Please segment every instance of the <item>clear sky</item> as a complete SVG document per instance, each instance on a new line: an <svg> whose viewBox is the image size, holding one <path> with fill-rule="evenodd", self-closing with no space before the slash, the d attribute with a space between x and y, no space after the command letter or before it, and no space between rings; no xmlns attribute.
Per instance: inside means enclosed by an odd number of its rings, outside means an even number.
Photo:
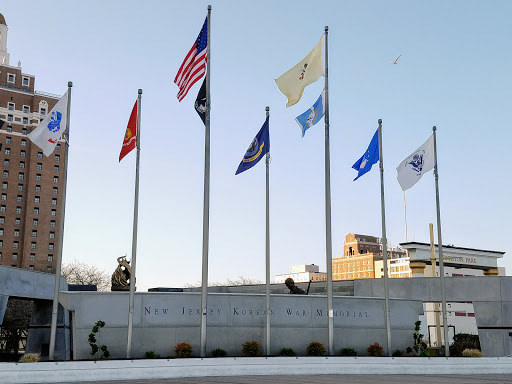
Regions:
<svg viewBox="0 0 512 384"><path fill-rule="evenodd" d="M118 158L127 122L139 88L143 89L140 176L139 230L137 257L137 290L160 286L177 287L201 280L204 126L192 107L200 85L199 81L180 104L173 78L200 30L210 3L212 7L211 55L211 187L209 280L213 282L241 276L265 281L265 163L234 177L240 160L265 119L265 106L270 106L271 164L270 174L271 276L288 272L291 265L315 263L326 271L324 197L324 121L309 129L303 139L294 118L312 106L323 88L323 78L308 87L299 103L290 108L273 80L307 56L329 25L329 66L333 257L341 256L346 233L356 233L381 236L379 167L357 180L352 165L365 151L381 117L383 124L387 237L393 246L405 241L403 193L396 179L396 166L431 135L433 125L437 125L440 197L444 244L507 252L498 264L512 271L512 202L512 174L507 155L512 142L512 50L510 45L512 1L239 1L61 1L3 2L0 9L9 27L8 48L13 66L21 59L23 72L36 75L36 90L64 94L69 80L73 81L68 185L63 262L79 259L111 273L117 267L116 257L131 253L135 166L135 151L118 164ZM428 223L436 223L434 176L431 171L407 192L408 241L429 242ZM387 62L403 54L396 66Z"/></svg>

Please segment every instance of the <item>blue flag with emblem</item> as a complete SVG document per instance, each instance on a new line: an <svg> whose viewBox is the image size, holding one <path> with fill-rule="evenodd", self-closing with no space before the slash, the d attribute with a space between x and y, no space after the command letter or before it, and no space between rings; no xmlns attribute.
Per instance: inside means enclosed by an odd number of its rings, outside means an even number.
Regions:
<svg viewBox="0 0 512 384"><path fill-rule="evenodd" d="M242 172L251 168L259 162L270 149L269 132L269 117L267 116L266 120L262 127L254 139L251 143L240 164L235 174L236 175Z"/></svg>
<svg viewBox="0 0 512 384"><path fill-rule="evenodd" d="M358 171L358 176L354 180L354 181L366 173L371 169L373 164L377 163L379 160L379 133L378 129L377 129L366 151L362 157L351 167Z"/></svg>
<svg viewBox="0 0 512 384"><path fill-rule="evenodd" d="M323 99L324 91L322 91L321 95L311 108L310 108L302 114L298 116L295 120L301 128L302 133L302 137L304 137L306 130L314 125L321 120L324 115L324 106Z"/></svg>

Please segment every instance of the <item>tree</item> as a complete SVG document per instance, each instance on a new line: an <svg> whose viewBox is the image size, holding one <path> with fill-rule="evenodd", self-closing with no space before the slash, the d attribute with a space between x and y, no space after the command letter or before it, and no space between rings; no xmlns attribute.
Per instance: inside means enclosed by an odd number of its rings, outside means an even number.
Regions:
<svg viewBox="0 0 512 384"><path fill-rule="evenodd" d="M227 278L225 282L209 282L207 286L235 286L252 285L256 285L263 284L263 282L259 280L250 278L242 277L244 276L240 276L236 279ZM195 288L201 286L201 281L194 283L186 283L185 286L187 288Z"/></svg>
<svg viewBox="0 0 512 384"><path fill-rule="evenodd" d="M7 353L12 353L17 356L19 349L21 339L26 339L28 328L30 324L33 307L33 300L27 300L10 297L7 304L2 324L1 325L1 335L5 342L5 349Z"/></svg>
<svg viewBox="0 0 512 384"><path fill-rule="evenodd" d="M76 259L70 263L63 264L61 273L66 279L69 284L87 285L92 284L97 286L98 291L110 291L111 279L109 274L95 266L89 265Z"/></svg>

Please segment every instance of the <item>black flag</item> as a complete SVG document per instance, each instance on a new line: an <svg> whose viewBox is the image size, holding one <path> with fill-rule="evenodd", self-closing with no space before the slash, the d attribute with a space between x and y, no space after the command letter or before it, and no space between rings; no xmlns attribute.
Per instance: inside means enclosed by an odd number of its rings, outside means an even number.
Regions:
<svg viewBox="0 0 512 384"><path fill-rule="evenodd" d="M206 79L204 79L201 87L196 98L194 106L196 111L199 115L205 125L206 100Z"/></svg>

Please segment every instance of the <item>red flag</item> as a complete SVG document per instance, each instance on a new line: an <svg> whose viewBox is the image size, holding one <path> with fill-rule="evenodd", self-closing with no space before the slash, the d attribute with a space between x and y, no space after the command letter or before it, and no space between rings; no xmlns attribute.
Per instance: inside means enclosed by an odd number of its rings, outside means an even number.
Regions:
<svg viewBox="0 0 512 384"><path fill-rule="evenodd" d="M197 81L203 77L206 71L207 51L207 17L201 31L191 49L186 56L175 78L174 82L180 89L177 95L178 100L181 101L187 94L189 90Z"/></svg>
<svg viewBox="0 0 512 384"><path fill-rule="evenodd" d="M130 152L136 147L137 135L137 101L136 101L130 116L126 130L124 139L121 151L119 157L119 162Z"/></svg>

